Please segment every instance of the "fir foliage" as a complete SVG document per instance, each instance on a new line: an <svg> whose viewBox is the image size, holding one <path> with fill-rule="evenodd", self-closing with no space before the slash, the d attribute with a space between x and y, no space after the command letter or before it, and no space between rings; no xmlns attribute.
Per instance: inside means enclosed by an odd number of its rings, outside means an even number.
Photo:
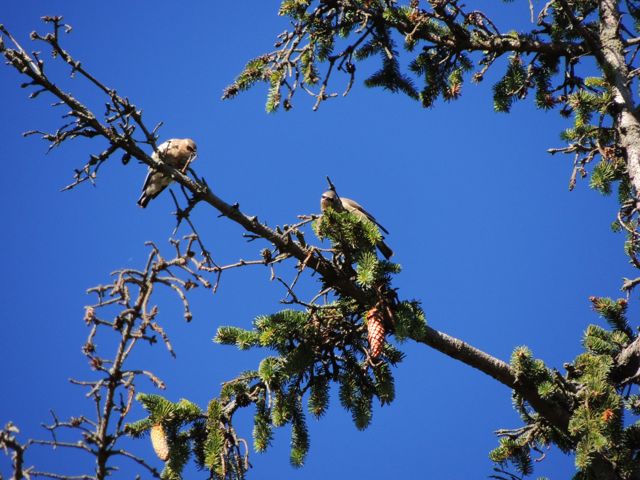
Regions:
<svg viewBox="0 0 640 480"><path fill-rule="evenodd" d="M271 426L276 427L292 424L292 443L291 460L293 465L301 465L308 450L308 435L302 402L303 392L308 391L307 410L316 417L322 416L329 404L330 381L337 378L341 386L348 384L353 394L346 398L341 387L341 398L344 407L351 411L357 428L365 428L370 422L373 396L377 397L382 405L391 402L394 396L393 379L389 365L395 365L402 357L391 348L389 360L372 367L358 359L360 352L366 349L366 331L363 327L360 315L350 309L351 302L334 304L313 313L291 310L287 310L255 318L253 334L261 340L257 346L269 348L279 355L266 357L261 361L257 374L266 394L257 401L254 431L254 441L257 450L261 451L268 447L271 439ZM229 329L221 328L222 333L215 338L229 344L236 344L236 338L244 333L234 329L235 338L228 336Z"/></svg>
<svg viewBox="0 0 640 480"><path fill-rule="evenodd" d="M419 302L415 301L402 301L397 307L394 313L395 321L395 336L400 342L410 338L415 340L425 337L426 319Z"/></svg>
<svg viewBox="0 0 640 480"><path fill-rule="evenodd" d="M603 453L607 455L616 455L611 449L614 445L613 438L621 433L617 428L616 422L604 413L610 411L612 416L620 408L620 398L615 389L608 380L608 375L613 362L608 355L597 355L586 353L577 357L574 366L580 374L577 379L583 388L576 394L580 403L573 413L569 426L569 432L577 438L576 451L576 466L582 470L586 470L593 460L595 453Z"/></svg>
<svg viewBox="0 0 640 480"><path fill-rule="evenodd" d="M355 255L360 256L369 251L375 255L375 244L382 239L376 225L369 221L361 218L347 211L339 212L329 208L324 213L313 225L314 231L319 238L326 238L330 239L335 248L347 256L349 260L353 259Z"/></svg>
<svg viewBox="0 0 640 480"><path fill-rule="evenodd" d="M397 328L399 340L424 336L425 318L418 302L397 301L390 286L393 273L399 272L399 266L377 258L375 247L381 237L376 225L347 212L336 212L330 209L314 224L315 233L331 240L344 270L354 274L359 284L371 295L371 305L363 305L342 295L321 307L304 310L287 309L271 314L258 316L249 330L236 327L220 327L214 339L218 343L235 346L240 349L262 348L270 351L259 364L257 371L246 372L224 385L219 398L219 405L234 403L239 406L255 406L253 437L255 451L265 451L272 442L274 428L291 425L290 462L297 467L304 463L310 445L306 412L319 419L326 411L330 402L331 382L337 383L340 402L351 414L356 428L363 429L371 424L375 398L382 406L391 403L396 395L391 367L402 361L403 354L388 341L376 363L368 358L368 341L365 320L368 309L383 302L392 314L390 327ZM205 462L209 468L216 468L211 459L219 455L217 448L204 449L216 453ZM219 445L218 441L211 440L211 445Z"/></svg>
<svg viewBox="0 0 640 480"><path fill-rule="evenodd" d="M149 413L147 418L128 425L127 430L132 436L139 437L149 431L153 425L159 424L163 427L169 449L169 454L165 464L165 468L162 473L162 478L169 480L178 480L182 478L182 470L192 454L191 440L200 436L198 430L202 427L197 421L203 417L203 413L198 406L187 400L183 399L176 403L171 402L159 395L151 394L138 394L136 398ZM189 426L192 428L182 429Z"/></svg>
<svg viewBox="0 0 640 480"><path fill-rule="evenodd" d="M229 98L259 82L267 82L267 111L274 111L283 103L289 110L293 95L301 89L316 98L314 109L323 101L339 96L329 91L331 78L341 72L348 78L345 96L352 88L358 63L369 62L374 64L374 72L364 79L365 86L403 93L429 109L440 99L451 101L460 97L465 79L481 82L490 68L502 71L493 86L494 108L500 112L509 112L515 101L527 98L533 92L535 106L543 111L559 107L559 113L567 118L573 114L574 123L561 134L569 146L555 150L577 155L571 183L573 189L578 173L582 178L588 176L587 165L593 164L591 186L604 193L611 192L611 184L624 179L624 155L616 151L615 116L611 72L601 67L601 76L580 77L578 70L584 56L593 56L583 36L598 37L598 2L593 0L565 3L580 24L577 29L568 14L562 12L563 4L549 2L540 13L536 27L529 30L501 32L483 11L468 9L458 1L398 2L363 0L329 2L304 0L282 0L279 14L288 18L293 27L280 35L274 51L251 60L225 92L223 98ZM634 22L638 21L638 1L633 0L626 3L627 13ZM593 69L590 63L586 70L592 75ZM540 49L541 44L557 48Z"/></svg>
<svg viewBox="0 0 640 480"><path fill-rule="evenodd" d="M393 41L388 28L381 28L376 31L373 42L369 44L369 48L366 54L367 56L374 53L378 53L381 57L382 67L366 79L364 83L368 87L380 87L394 93L401 92L414 99L418 99L419 95L415 88L413 81L407 76L402 73Z"/></svg>
<svg viewBox="0 0 640 480"><path fill-rule="evenodd" d="M266 404L266 393L261 391L260 396L256 402L256 411L254 419L254 427L253 431L254 447L257 452L264 452L271 444L273 437L273 431L269 413L269 409Z"/></svg>
<svg viewBox="0 0 640 480"><path fill-rule="evenodd" d="M548 424L543 417L534 412L518 394L514 394L514 403L526 426L518 429L499 431L501 437L499 446L491 452L490 458L500 465L499 471L506 472L505 468L511 466L522 475L529 475L532 471L532 452L539 452L546 446L554 444L562 450L574 453L577 472L575 478L591 479L594 462L599 458L605 457L615 464L621 478L628 478L634 470L640 448L638 423L625 426L623 419L625 409L635 416L640 412L640 402L635 395L627 395L612 379L612 370L619 354L635 337L626 320L626 300L591 297L595 310L610 324L611 331L596 325L590 325L585 332L583 343L586 352L578 355L572 363L566 364L567 374L563 375L546 367L542 361L535 359L527 347L517 347L513 353L511 364L519 384L537 387L539 396L554 402L571 412L567 432L562 432Z"/></svg>
<svg viewBox="0 0 640 480"><path fill-rule="evenodd" d="M249 89L256 83L261 81L266 82L271 79L271 71L269 65L271 58L268 56L260 56L249 61L240 75L236 79L234 83L226 88L222 98L232 98L241 92Z"/></svg>
<svg viewBox="0 0 640 480"><path fill-rule="evenodd" d="M205 413L196 404L184 399L174 403L158 395L146 394L139 394L136 398L149 413L149 417L127 425L127 430L133 436L139 437L145 434L156 424L162 425L169 451L161 477L168 480L181 480L184 467L192 455L197 465L208 470L214 480L243 479L248 466L239 453L239 445L229 421L227 409L219 399L211 400ZM229 388L237 395L241 390L237 384ZM246 383L246 374L238 383Z"/></svg>
<svg viewBox="0 0 640 480"><path fill-rule="evenodd" d="M625 333L629 337L633 337L634 335L627 320L627 310L628 302L624 299L619 299L615 301L610 298L602 297L590 297L594 309L600 316L606 320L609 325L614 331L614 334L617 331Z"/></svg>
<svg viewBox="0 0 640 480"><path fill-rule="evenodd" d="M530 79L519 55L513 55L509 60L507 71L501 80L494 85L494 109L499 112L509 112L514 100L522 98L527 94Z"/></svg>
<svg viewBox="0 0 640 480"><path fill-rule="evenodd" d="M311 384L308 405L308 410L314 417L319 418L325 413L329 405L329 387L330 389L329 378L325 375L316 378Z"/></svg>

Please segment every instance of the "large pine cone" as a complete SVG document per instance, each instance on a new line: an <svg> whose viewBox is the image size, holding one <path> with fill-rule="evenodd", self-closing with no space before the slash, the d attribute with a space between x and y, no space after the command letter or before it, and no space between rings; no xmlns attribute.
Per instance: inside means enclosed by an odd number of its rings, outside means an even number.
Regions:
<svg viewBox="0 0 640 480"><path fill-rule="evenodd" d="M382 313L375 307L367 312L367 320L368 338L370 349L370 354L373 359L377 358L382 352L385 341L385 332Z"/></svg>

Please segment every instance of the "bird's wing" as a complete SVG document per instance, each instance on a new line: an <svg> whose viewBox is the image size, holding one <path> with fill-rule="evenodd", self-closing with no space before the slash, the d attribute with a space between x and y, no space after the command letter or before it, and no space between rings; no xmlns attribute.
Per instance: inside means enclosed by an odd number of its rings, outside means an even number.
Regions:
<svg viewBox="0 0 640 480"><path fill-rule="evenodd" d="M153 175L156 172L150 167L149 166L148 171L143 184L142 189L143 193L148 188L151 183Z"/></svg>
<svg viewBox="0 0 640 480"><path fill-rule="evenodd" d="M381 230L387 234L389 233L378 221L357 202L351 199L343 197L340 197L341 200L346 209L351 211L356 210L360 212L365 215L368 219L378 226Z"/></svg>
<svg viewBox="0 0 640 480"><path fill-rule="evenodd" d="M154 172L157 172L149 165L145 180L142 187L143 193L151 183ZM167 141L158 146L158 150L151 155L154 160L159 160L158 151L163 155L170 143Z"/></svg>
<svg viewBox="0 0 640 480"><path fill-rule="evenodd" d="M158 176L164 176L161 172L154 170L150 165L148 168L147 174L142 187L142 192L145 192L152 182L156 180ZM159 145L157 151L152 153L152 158L156 160L160 160L158 153L164 155L171 144L171 140L166 141Z"/></svg>

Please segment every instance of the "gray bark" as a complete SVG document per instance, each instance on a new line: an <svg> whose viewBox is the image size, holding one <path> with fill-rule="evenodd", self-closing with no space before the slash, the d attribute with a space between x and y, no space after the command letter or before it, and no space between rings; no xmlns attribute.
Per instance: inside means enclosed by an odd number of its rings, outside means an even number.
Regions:
<svg viewBox="0 0 640 480"><path fill-rule="evenodd" d="M619 30L621 18L617 0L600 0L600 23L598 44L593 47L599 52L595 55L607 79L614 85L614 99L617 111L616 128L620 137L620 145L624 151L629 177L637 196L640 191L640 122L636 114L628 66L625 56L625 50Z"/></svg>

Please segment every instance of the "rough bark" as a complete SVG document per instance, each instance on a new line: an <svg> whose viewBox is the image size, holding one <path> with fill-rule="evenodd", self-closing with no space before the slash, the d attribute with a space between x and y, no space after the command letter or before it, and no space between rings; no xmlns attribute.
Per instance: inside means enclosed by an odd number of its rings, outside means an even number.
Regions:
<svg viewBox="0 0 640 480"><path fill-rule="evenodd" d="M640 337L638 337L630 344L619 353L616 359L616 365L611 373L612 382L617 385L622 385L640 378Z"/></svg>
<svg viewBox="0 0 640 480"><path fill-rule="evenodd" d="M635 104L629 76L629 68L625 56L625 51L619 29L621 18L617 0L600 0L600 8L599 51L603 54L597 58L603 71L610 82L614 85L615 105L617 112L616 127L620 137L620 144L624 151L629 178L637 196L640 191L640 122L635 111Z"/></svg>

